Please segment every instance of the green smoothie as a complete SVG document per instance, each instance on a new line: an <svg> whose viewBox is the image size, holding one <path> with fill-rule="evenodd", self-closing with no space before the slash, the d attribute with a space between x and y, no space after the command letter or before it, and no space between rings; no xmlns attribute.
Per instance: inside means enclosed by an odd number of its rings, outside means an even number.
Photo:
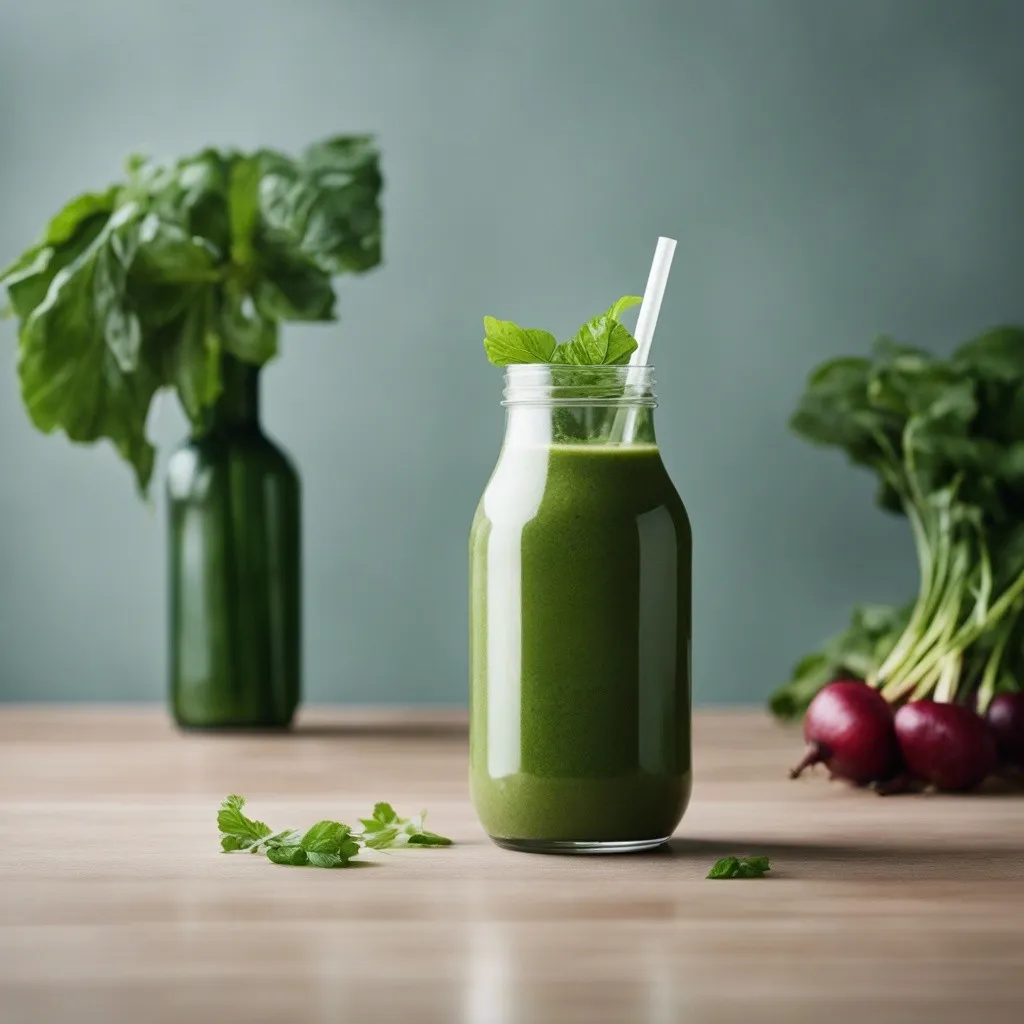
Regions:
<svg viewBox="0 0 1024 1024"><path fill-rule="evenodd" d="M687 514L654 444L583 444L505 446L478 510L471 533L471 788L476 810L487 832L500 843L524 849L557 849L562 845L633 848L657 843L672 834L686 808L691 786L690 723L691 536Z"/></svg>

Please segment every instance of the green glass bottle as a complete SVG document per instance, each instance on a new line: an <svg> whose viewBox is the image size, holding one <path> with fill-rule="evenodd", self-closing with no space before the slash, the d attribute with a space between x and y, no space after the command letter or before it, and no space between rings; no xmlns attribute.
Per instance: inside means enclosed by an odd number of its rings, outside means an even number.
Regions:
<svg viewBox="0 0 1024 1024"><path fill-rule="evenodd" d="M290 725L300 697L300 485L297 473L287 456L261 430L259 418L259 369L225 356L223 364L223 392L191 439L172 454L166 475L169 510L169 620L170 700L175 721L185 728L284 728Z"/></svg>

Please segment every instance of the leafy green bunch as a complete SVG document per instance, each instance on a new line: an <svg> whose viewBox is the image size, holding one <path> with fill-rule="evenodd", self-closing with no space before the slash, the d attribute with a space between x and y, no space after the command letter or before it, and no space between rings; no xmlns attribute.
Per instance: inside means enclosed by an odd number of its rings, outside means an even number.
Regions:
<svg viewBox="0 0 1024 1024"><path fill-rule="evenodd" d="M606 311L589 320L567 341L558 344L554 335L545 330L521 327L510 321L502 321L489 316L484 317L484 347L490 361L497 366L530 363L591 366L627 364L637 345L635 338L621 322L622 313L642 302L641 296L623 296Z"/></svg>
<svg viewBox="0 0 1024 1024"><path fill-rule="evenodd" d="M221 804L216 818L223 852L246 852L265 855L272 862L285 865L330 868L347 866L363 847L380 850L410 846L449 846L452 840L424 829L425 812L412 819L400 818L389 803L376 803L371 819L360 819L362 830L355 830L341 822L329 820L319 821L305 831L291 829L273 830L262 821L249 818L244 812L245 797L229 794Z"/></svg>
<svg viewBox="0 0 1024 1024"><path fill-rule="evenodd" d="M870 468L879 479L878 502L883 508L907 516L916 549L920 572L919 594L906 609L868 607L857 610L850 628L798 664L792 680L773 695L770 707L785 718L798 715L821 686L843 671L872 681L891 702L930 697L947 702L974 696L983 709L998 690L1017 688L1024 679L1024 482L1024 329L1002 326L958 348L948 360L884 338L877 342L871 358L842 358L825 363L813 372L790 425L798 435L813 443L842 449L854 464Z"/></svg>
<svg viewBox="0 0 1024 1024"><path fill-rule="evenodd" d="M125 179L102 192L89 192L72 199L51 219L39 242L0 272L9 299L5 312L18 318L18 367L24 404L34 425L45 433L62 429L71 441L89 443L108 438L132 467L141 492L147 492L155 453L146 436L146 421L153 394L164 388L175 391L188 417L196 424L220 394L222 356L259 366L276 356L280 321L325 321L335 319L334 275L364 272L381 262L380 174L378 152L369 136L334 137L311 146L297 159L266 148L249 154L208 149L166 167L135 156L128 160Z"/></svg>

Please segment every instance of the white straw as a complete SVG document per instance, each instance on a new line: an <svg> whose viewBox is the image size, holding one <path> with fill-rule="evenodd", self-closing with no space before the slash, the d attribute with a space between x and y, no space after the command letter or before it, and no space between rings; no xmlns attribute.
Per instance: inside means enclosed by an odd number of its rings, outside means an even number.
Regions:
<svg viewBox="0 0 1024 1024"><path fill-rule="evenodd" d="M638 344L630 360L626 386L637 386L642 378L641 368L647 364L677 242L671 238L659 237L638 317L634 336ZM622 437L624 443L632 443L636 427L637 411L635 406L628 410Z"/></svg>

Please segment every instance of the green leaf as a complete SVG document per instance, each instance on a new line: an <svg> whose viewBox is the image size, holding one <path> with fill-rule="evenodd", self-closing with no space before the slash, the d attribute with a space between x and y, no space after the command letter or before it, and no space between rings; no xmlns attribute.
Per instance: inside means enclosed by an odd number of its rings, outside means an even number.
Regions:
<svg viewBox="0 0 1024 1024"><path fill-rule="evenodd" d="M184 304L184 311L176 320L152 332L148 340L150 351L159 362L161 379L175 387L183 408L192 422L198 424L204 410L213 405L222 390L221 369L221 342L215 329L212 290L205 288L190 294Z"/></svg>
<svg viewBox="0 0 1024 1024"><path fill-rule="evenodd" d="M134 469L140 492L147 491L155 454L144 433L150 402L160 382L146 363L139 360L141 328L124 286L137 246L138 225L132 207L125 207L110 219L89 246L54 277L45 298L22 324L19 334L19 372L23 402L35 426L46 433L61 428L72 441L88 443L107 437Z"/></svg>
<svg viewBox="0 0 1024 1024"><path fill-rule="evenodd" d="M545 363L552 357L556 344L554 336L543 330L521 327L509 321L502 321L489 316L483 318L485 334L483 343L489 359L496 366L526 363Z"/></svg>
<svg viewBox="0 0 1024 1024"><path fill-rule="evenodd" d="M408 845L433 846L447 846L452 845L452 839L428 831L420 833L415 833L409 836Z"/></svg>
<svg viewBox="0 0 1024 1024"><path fill-rule="evenodd" d="M303 866L311 862L309 854L299 845L269 847L266 851L266 855L272 863L294 866Z"/></svg>
<svg viewBox="0 0 1024 1024"><path fill-rule="evenodd" d="M381 218L379 196L382 186L378 152L370 136L340 136L310 146L298 162L273 151L263 151L260 155L259 203L261 215L269 235L297 248L329 273L362 272L377 266L381 259Z"/></svg>
<svg viewBox="0 0 1024 1024"><path fill-rule="evenodd" d="M295 250L269 242L260 246L258 277L254 289L253 298L259 314L267 320L310 321L329 321L334 319L335 296L330 275L312 261Z"/></svg>
<svg viewBox="0 0 1024 1024"><path fill-rule="evenodd" d="M97 219L104 221L114 212L120 188L115 185L103 192L86 192L72 199L50 220L43 239L45 245L57 248L72 240L79 235L84 225Z"/></svg>
<svg viewBox="0 0 1024 1024"><path fill-rule="evenodd" d="M360 819L365 829L361 837L365 845L374 849L396 848L408 845L427 846L442 846L453 845L451 840L426 830L423 825L426 815L425 810L418 818L402 819L389 803L378 803L374 808L374 813L372 819Z"/></svg>
<svg viewBox="0 0 1024 1024"><path fill-rule="evenodd" d="M231 252L234 263L243 266L251 262L253 255L253 241L259 218L260 163L258 156L236 158L231 165L228 201L231 232Z"/></svg>
<svg viewBox="0 0 1024 1024"><path fill-rule="evenodd" d="M215 281L219 276L214 268L216 252L210 244L190 234L178 224L164 220L152 212L143 217L138 234L138 250L134 272L143 277L163 283L185 283Z"/></svg>
<svg viewBox="0 0 1024 1024"><path fill-rule="evenodd" d="M399 821L399 817L393 807L388 802L379 802L374 806L373 813L373 818L377 821L385 825L395 823Z"/></svg>
<svg viewBox="0 0 1024 1024"><path fill-rule="evenodd" d="M246 801L244 797L237 795L228 795L220 806L217 817L217 823L221 836L222 847L226 851L249 849L271 834L272 830L263 822L248 818L243 811Z"/></svg>
<svg viewBox="0 0 1024 1024"><path fill-rule="evenodd" d="M303 836L301 842L302 847L308 852L335 852L338 848L340 842L351 834L348 826L336 821L324 820L313 825Z"/></svg>
<svg viewBox="0 0 1024 1024"><path fill-rule="evenodd" d="M402 834L398 827L383 827L379 825L367 826L364 820L364 826L366 830L361 837L365 845L370 848L380 850L402 845L409 840L400 838Z"/></svg>
<svg viewBox="0 0 1024 1024"><path fill-rule="evenodd" d="M733 878L738 876L739 872L739 860L735 857L726 857L718 860L710 869L706 877L712 879Z"/></svg>
<svg viewBox="0 0 1024 1024"><path fill-rule="evenodd" d="M706 878L711 879L756 878L764 877L770 870L769 858L762 856L740 858L728 857L718 860L709 871Z"/></svg>
<svg viewBox="0 0 1024 1024"><path fill-rule="evenodd" d="M616 320L620 320L622 313L633 307L642 303L642 296L628 295L620 298L608 309L608 316Z"/></svg>
<svg viewBox="0 0 1024 1024"><path fill-rule="evenodd" d="M44 300L52 282L59 272L77 260L84 252L90 248L107 223L108 218L105 214L93 217L82 223L76 235L57 247L46 245L33 247L6 269L0 279L7 288L12 312L22 319L27 318Z"/></svg>
<svg viewBox="0 0 1024 1024"><path fill-rule="evenodd" d="M828 683L843 676L865 679L873 675L891 651L910 618L911 606L863 605L854 608L847 628L829 638L819 650L804 657L793 669L790 680L773 692L769 699L769 707L773 715L784 720L794 720L802 716L813 697Z"/></svg>
<svg viewBox="0 0 1024 1024"><path fill-rule="evenodd" d="M336 853L330 852L323 852L307 851L306 855L309 863L312 866L324 868L333 868L347 865L348 859L343 857Z"/></svg>
<svg viewBox="0 0 1024 1024"><path fill-rule="evenodd" d="M309 856L309 862L315 866L332 867L346 862L358 854L359 844L352 836L350 827L337 821L324 820L315 824L303 836L300 844Z"/></svg>
<svg viewBox="0 0 1024 1024"><path fill-rule="evenodd" d="M961 346L955 351L952 362L955 366L964 370L974 377L1012 384L1018 389L1024 378L1024 328L1013 326L1002 326L990 330Z"/></svg>
<svg viewBox="0 0 1024 1024"><path fill-rule="evenodd" d="M606 312L586 322L572 338L558 346L553 362L580 365L622 365L627 363L637 344L631 333L618 321L617 315L640 299L635 296L622 297Z"/></svg>
<svg viewBox="0 0 1024 1024"><path fill-rule="evenodd" d="M221 318L219 334L223 338L224 350L247 364L261 365L273 359L277 351L277 325L275 321L264 316L257 307L250 295L239 288L229 284L225 286L222 298Z"/></svg>

